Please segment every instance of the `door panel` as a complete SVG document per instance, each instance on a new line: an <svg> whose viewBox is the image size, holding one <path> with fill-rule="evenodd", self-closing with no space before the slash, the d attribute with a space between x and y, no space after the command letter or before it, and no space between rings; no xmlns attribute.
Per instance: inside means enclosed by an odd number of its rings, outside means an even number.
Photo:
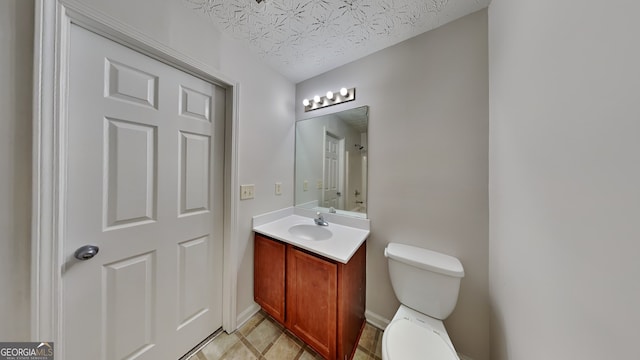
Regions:
<svg viewBox="0 0 640 360"><path fill-rule="evenodd" d="M104 167L106 174L103 199L106 206L104 210L105 220L105 228L135 224L155 220L156 210L156 199L155 180L157 176L156 160L157 156L157 127L109 118L105 118L104 151Z"/></svg>
<svg viewBox="0 0 640 360"><path fill-rule="evenodd" d="M178 279L178 296L179 322L178 329L183 327L209 310L208 308L206 291L208 288L205 277L200 276L201 269L206 269L208 261L207 257L209 242L209 237L206 236L186 241L179 244Z"/></svg>
<svg viewBox="0 0 640 360"><path fill-rule="evenodd" d="M105 61L105 96L111 97L134 103L148 106L156 108L157 98L157 91L158 77L140 70L117 62L106 58Z"/></svg>
<svg viewBox="0 0 640 360"><path fill-rule="evenodd" d="M180 86L181 93L180 104L180 115L187 116L197 119L209 122L210 121L211 107L211 96L183 86Z"/></svg>
<svg viewBox="0 0 640 360"><path fill-rule="evenodd" d="M191 213L205 211L209 209L209 173L210 137L196 134L192 134L180 131L180 215L186 215Z"/></svg>
<svg viewBox="0 0 640 360"><path fill-rule="evenodd" d="M225 90L173 68L72 24L70 44L69 109L66 133L66 159L65 238L63 249L66 263L63 270L63 336L66 359L177 359L221 326L222 284L223 184ZM78 261L73 258L74 250L87 243L101 247L99 252L92 260Z"/></svg>
<svg viewBox="0 0 640 360"><path fill-rule="evenodd" d="M107 359L121 359L138 357L155 345L155 325L153 309L156 299L155 253L148 253L103 266L103 299L106 328L104 341Z"/></svg>

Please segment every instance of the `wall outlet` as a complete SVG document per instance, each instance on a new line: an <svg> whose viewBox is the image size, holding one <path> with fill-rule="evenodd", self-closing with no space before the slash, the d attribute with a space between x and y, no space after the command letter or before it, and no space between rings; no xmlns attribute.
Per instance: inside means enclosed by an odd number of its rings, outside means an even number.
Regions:
<svg viewBox="0 0 640 360"><path fill-rule="evenodd" d="M303 182L303 191L308 191L308 182L309 181L305 180Z"/></svg>
<svg viewBox="0 0 640 360"><path fill-rule="evenodd" d="M282 193L282 183L280 182L276 182L275 185L275 195L281 195Z"/></svg>
<svg viewBox="0 0 640 360"><path fill-rule="evenodd" d="M244 185L240 185L240 198L241 200L252 199L254 198L255 189L255 185L253 184L248 184Z"/></svg>

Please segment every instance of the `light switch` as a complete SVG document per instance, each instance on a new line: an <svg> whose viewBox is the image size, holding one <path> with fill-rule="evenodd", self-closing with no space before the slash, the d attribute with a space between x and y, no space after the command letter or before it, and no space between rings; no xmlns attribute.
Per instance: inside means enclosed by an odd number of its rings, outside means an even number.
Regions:
<svg viewBox="0 0 640 360"><path fill-rule="evenodd" d="M241 185L240 188L240 193L241 191L240 198L241 200L252 199L254 198L255 186L254 184L247 184L245 185Z"/></svg>
<svg viewBox="0 0 640 360"><path fill-rule="evenodd" d="M309 181L305 180L303 182L303 191L308 191L308 182Z"/></svg>
<svg viewBox="0 0 640 360"><path fill-rule="evenodd" d="M321 180L317 180L317 189L322 189L323 187L323 181Z"/></svg>
<svg viewBox="0 0 640 360"><path fill-rule="evenodd" d="M281 195L282 193L282 183L280 182L276 182L275 185L275 195Z"/></svg>

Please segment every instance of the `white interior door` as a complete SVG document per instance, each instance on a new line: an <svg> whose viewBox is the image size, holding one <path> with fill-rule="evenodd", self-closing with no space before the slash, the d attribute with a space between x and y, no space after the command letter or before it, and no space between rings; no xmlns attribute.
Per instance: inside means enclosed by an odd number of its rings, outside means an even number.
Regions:
<svg viewBox="0 0 640 360"><path fill-rule="evenodd" d="M224 122L225 90L74 25L71 30L69 67L69 108L67 128L67 180L63 253L66 258L62 276L63 295L62 336L66 360L102 359L177 359L221 326L222 284ZM99 246L99 253L92 259L81 261L74 259L74 251L85 244Z"/></svg>
<svg viewBox="0 0 640 360"><path fill-rule="evenodd" d="M341 144L342 140L325 131L323 175L323 207L333 207L337 209L342 209L342 185L341 185L343 176L342 171L342 161L344 149Z"/></svg>

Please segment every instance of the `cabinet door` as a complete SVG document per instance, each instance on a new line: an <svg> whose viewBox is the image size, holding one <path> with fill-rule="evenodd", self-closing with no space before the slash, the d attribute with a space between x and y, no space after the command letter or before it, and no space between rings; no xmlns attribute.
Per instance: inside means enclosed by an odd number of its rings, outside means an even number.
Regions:
<svg viewBox="0 0 640 360"><path fill-rule="evenodd" d="M306 253L288 245L287 264L287 328L316 350L321 355L328 359L334 359L336 355L337 280L337 265L331 262Z"/></svg>
<svg viewBox="0 0 640 360"><path fill-rule="evenodd" d="M286 244L256 234L254 246L254 299L263 309L277 321L284 324L285 318L285 266Z"/></svg>

